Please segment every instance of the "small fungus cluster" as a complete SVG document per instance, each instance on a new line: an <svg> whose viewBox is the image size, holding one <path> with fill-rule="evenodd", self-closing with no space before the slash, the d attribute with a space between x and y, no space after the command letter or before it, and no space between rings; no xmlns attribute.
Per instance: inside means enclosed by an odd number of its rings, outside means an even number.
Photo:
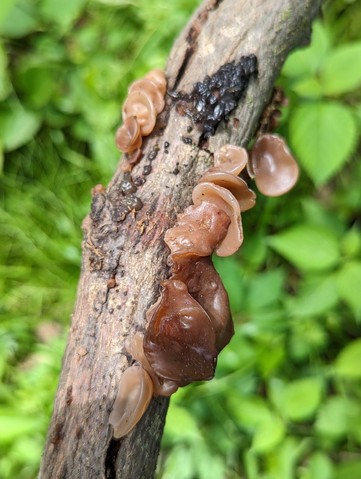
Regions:
<svg viewBox="0 0 361 479"><path fill-rule="evenodd" d="M210 380L214 375L218 354L229 342L234 332L227 293L212 263L211 255L228 256L237 251L243 240L241 214L254 206L256 195L238 175L247 168L262 193L277 196L289 190L296 182L298 175L298 167L282 139L275 135L266 134L258 138L249 156L246 149L226 144L214 155L215 165L207 169L192 192L193 205L177 216L175 225L166 231L164 239L169 249L170 277L161 282L162 291L160 296L147 312L147 326L144 334L137 333L128 340L126 348L136 362L124 372L120 380L119 389L109 420L114 429L114 435L117 439L127 434L141 418L153 396L170 396L180 387L195 381Z"/></svg>
<svg viewBox="0 0 361 479"><path fill-rule="evenodd" d="M123 125L119 127L116 133L116 144L120 151L131 153L139 149L142 144L142 137L149 135L153 131L156 121L157 115L163 110L165 105L166 79L163 71L158 69L154 69L143 78L136 81L131 84L128 90L128 95L124 104L122 112L123 116Z"/></svg>

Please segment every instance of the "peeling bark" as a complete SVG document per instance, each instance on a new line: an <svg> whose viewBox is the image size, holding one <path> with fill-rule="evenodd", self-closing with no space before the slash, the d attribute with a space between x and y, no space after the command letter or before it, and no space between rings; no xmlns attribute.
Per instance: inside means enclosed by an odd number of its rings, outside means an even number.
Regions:
<svg viewBox="0 0 361 479"><path fill-rule="evenodd" d="M186 117L178 114L175 101L168 97L165 111L160 115L154 134L144 139L142 158L131 173L138 185L137 195L144 205L141 209L128 215L124 221L119 221L119 206L122 202L121 185L123 174L119 168L106 190L98 188L93 192L92 212L83 222L84 235L81 277L61 375L39 477L43 479L94 478L153 478L168 404L167 398L154 398L141 421L129 435L118 441L113 440L108 418L116 395L120 374L131 362L124 349L124 341L127 336L145 328L145 312L159 295L159 281L168 277L166 246L163 241L164 232L173 225L176 215L191 203L191 192L199 177L212 162L213 152L227 142L245 146L254 133L260 116L270 97L274 81L289 51L309 40L312 20L319 11L321 0L206 0L193 16L173 47L166 70L170 90L190 93L195 83L212 74L226 63L239 60L242 55L256 54L260 73L256 79L252 79L238 106L227 121L220 124L215 135L205 142L200 142L202 131Z"/></svg>

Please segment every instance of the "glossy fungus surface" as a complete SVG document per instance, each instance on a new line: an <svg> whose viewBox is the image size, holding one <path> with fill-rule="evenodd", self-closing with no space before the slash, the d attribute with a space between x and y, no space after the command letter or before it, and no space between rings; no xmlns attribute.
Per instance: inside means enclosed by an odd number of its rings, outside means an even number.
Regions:
<svg viewBox="0 0 361 479"><path fill-rule="evenodd" d="M130 152L135 150L141 147L142 143L142 138L139 124L137 120L134 116L129 116L124 122L124 124L117 129L116 136L116 145L119 150L126 152Z"/></svg>
<svg viewBox="0 0 361 479"><path fill-rule="evenodd" d="M299 174L299 168L294 158L288 148L284 140L279 136L270 134L266 134L259 137L252 148L251 157L251 168L258 190L268 196L279 196L289 191L296 184Z"/></svg>
<svg viewBox="0 0 361 479"><path fill-rule="evenodd" d="M209 171L217 170L226 172L236 176L240 174L242 170L246 167L248 160L248 151L244 148L229 144L225 144L214 155L215 163L215 167L208 170Z"/></svg>
<svg viewBox="0 0 361 479"><path fill-rule="evenodd" d="M150 319L144 338L144 351L150 365L159 377L177 382L181 386L194 381L211 379L214 375L217 354L215 333L208 315L199 303L190 295L186 286L182 281L172 279L163 282L160 300L151 307L146 316Z"/></svg>
<svg viewBox="0 0 361 479"><path fill-rule="evenodd" d="M165 232L165 241L171 252L171 257L175 262L179 261L183 258L192 258L210 256L224 238L227 232L231 221L229 215L217 205L211 203L201 202L198 206L193 205L187 208L184 213L178 215L176 225Z"/></svg>
<svg viewBox="0 0 361 479"><path fill-rule="evenodd" d="M114 437L119 438L127 434L137 423L143 415L148 406L153 394L153 383L148 373L143 368L138 365L134 365L125 370L121 377L117 396L114 403L112 411L109 418L109 423L114 427Z"/></svg>
<svg viewBox="0 0 361 479"><path fill-rule="evenodd" d="M196 261L184 261L177 264L178 268L172 277L185 283L190 294L203 308L207 312L216 335L216 342L217 354L228 344L234 333L234 329L230 311L229 300L220 277L213 265L212 259L209 257L201 258Z"/></svg>
<svg viewBox="0 0 361 479"><path fill-rule="evenodd" d="M165 105L166 79L163 71L157 69L152 71L145 77L134 82L130 86L128 90L128 95L122 108L123 118L123 124L117 129L116 136L116 144L118 148L126 153L137 153L128 158L126 167L130 170L132 164L136 163L140 156L138 150L142 144L142 137L149 135L153 131L156 121L157 115L163 110Z"/></svg>
<svg viewBox="0 0 361 479"><path fill-rule="evenodd" d="M236 252L242 243L243 239L243 233L240 215L240 207L237 200L230 191L222 187L209 182L200 182L194 189L192 195L193 202L196 206L201 204L202 202L214 204L227 214L230 218L231 222L226 235L223 240L215 250L215 253L219 256L227 256Z"/></svg>

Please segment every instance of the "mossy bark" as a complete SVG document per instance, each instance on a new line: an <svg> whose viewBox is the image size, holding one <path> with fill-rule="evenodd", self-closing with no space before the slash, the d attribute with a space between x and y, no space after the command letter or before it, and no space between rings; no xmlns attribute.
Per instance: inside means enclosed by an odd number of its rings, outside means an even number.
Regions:
<svg viewBox="0 0 361 479"><path fill-rule="evenodd" d="M319 11L321 0L206 0L195 13L173 47L166 70L170 89L190 93L195 83L214 73L225 63L237 61L243 56L253 54L258 58L258 77L252 79L238 105L227 121L220 124L215 135L204 141L201 127L192 124L188 116L181 116L174 100L168 97L165 111L159 117L155 131L143 143L143 156L131 173L138 186L136 194L144 206L120 222L116 212L124 199L121 191L122 171L118 169L106 190L95 189L92 210L83 223L84 235L81 277L61 375L39 477L45 479L153 478L168 404L167 398L155 398L141 421L129 435L120 440L114 441L108 419L116 394L120 376L129 363L124 347L124 339L138 330L144 330L146 323L145 312L158 296L160 280L168 277L167 249L163 241L164 232L173 225L176 214L191 204L191 192L201 174L212 163L213 151L227 142L245 146L255 132L260 116L270 97L275 79L289 51L309 41L312 21Z"/></svg>

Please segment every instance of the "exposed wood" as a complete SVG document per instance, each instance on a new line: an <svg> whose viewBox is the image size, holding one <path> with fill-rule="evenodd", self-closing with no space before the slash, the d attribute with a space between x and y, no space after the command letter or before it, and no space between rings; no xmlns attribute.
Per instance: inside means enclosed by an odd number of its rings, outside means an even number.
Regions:
<svg viewBox="0 0 361 479"><path fill-rule="evenodd" d="M128 335L145 328L145 312L156 299L159 289L159 281L167 277L168 271L166 260L168 254L162 238L166 229L171 226L176 214L190 204L191 191L200 175L212 163L212 152L227 141L244 146L253 135L259 118L270 96L274 81L289 51L309 39L312 20L318 12L322 0L207 0L202 4L174 45L166 70L170 88L190 93L194 83L215 72L222 65L252 53L258 57L259 74L257 79L252 79L244 96L228 122L220 125L217 132L203 148L198 147L201 133L196 127L189 133L190 119L176 112L175 102L168 98L165 112L160 117L156 131L144 142L143 157L131 176L147 179L136 193L143 203L142 210L128 216L123 222L116 221L117 208L121 202L120 183L123 177L119 168L106 191L95 193L91 215L84 220L84 233L82 271L63 367L39 477L43 479L153 478L168 402L166 398L156 398L139 424L128 436L118 442L113 440L108 418L115 397L120 376L129 363L124 350L124 340ZM151 162L152 170L148 176L143 174L143 166L150 163L146 156L159 147L157 157ZM187 144L183 138L191 138L193 144Z"/></svg>

